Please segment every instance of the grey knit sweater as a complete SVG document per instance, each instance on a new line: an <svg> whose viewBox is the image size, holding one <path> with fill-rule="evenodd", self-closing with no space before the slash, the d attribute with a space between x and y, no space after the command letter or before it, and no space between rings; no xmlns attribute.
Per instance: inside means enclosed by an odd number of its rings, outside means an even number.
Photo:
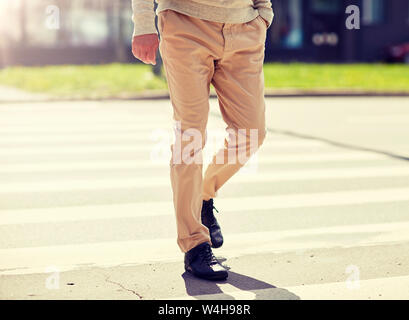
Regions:
<svg viewBox="0 0 409 320"><path fill-rule="evenodd" d="M274 16L270 0L132 0L133 15L132 19L134 23L134 36L139 35L153 33L157 33L154 21L155 16L154 7L154 1L158 2L158 6L156 13L167 9L171 9L187 15L216 22L227 23L242 23L250 21L254 19L259 15L267 22L270 27Z"/></svg>

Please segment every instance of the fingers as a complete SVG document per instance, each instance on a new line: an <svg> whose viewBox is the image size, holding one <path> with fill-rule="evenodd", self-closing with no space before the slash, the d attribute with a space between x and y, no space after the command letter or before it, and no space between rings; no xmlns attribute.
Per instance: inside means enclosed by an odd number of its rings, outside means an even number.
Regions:
<svg viewBox="0 0 409 320"><path fill-rule="evenodd" d="M147 64L151 62L147 60L148 50L144 48L139 46L137 46L133 48L133 53L135 57L136 58Z"/></svg>
<svg viewBox="0 0 409 320"><path fill-rule="evenodd" d="M149 48L149 49L141 51L138 56L139 59L145 63L148 64L156 65L156 49L154 48Z"/></svg>
<svg viewBox="0 0 409 320"><path fill-rule="evenodd" d="M138 54L137 58L143 62L147 64L150 63L147 60L147 53L146 49L142 48L138 48Z"/></svg>
<svg viewBox="0 0 409 320"><path fill-rule="evenodd" d="M135 57L145 63L155 65L156 63L156 52L159 45L158 38L156 34L149 34L145 35L138 36L133 38L132 51Z"/></svg>
<svg viewBox="0 0 409 320"><path fill-rule="evenodd" d="M146 61L147 61L153 65L156 65L156 50L155 48L151 48L151 50L149 50L146 54Z"/></svg>

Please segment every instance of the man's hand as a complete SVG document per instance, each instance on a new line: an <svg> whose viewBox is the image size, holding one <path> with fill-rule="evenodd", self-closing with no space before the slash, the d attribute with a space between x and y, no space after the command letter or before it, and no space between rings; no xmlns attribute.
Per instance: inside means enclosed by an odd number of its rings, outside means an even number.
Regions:
<svg viewBox="0 0 409 320"><path fill-rule="evenodd" d="M158 48L159 44L158 34L143 34L145 35L134 36L132 43L132 51L134 56L146 64L156 65L156 52Z"/></svg>

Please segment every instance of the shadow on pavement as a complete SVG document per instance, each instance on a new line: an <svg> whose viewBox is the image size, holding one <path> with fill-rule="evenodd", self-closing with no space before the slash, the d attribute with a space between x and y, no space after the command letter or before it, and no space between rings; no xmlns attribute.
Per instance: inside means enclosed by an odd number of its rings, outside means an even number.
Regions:
<svg viewBox="0 0 409 320"><path fill-rule="evenodd" d="M183 273L182 277L184 280L187 294L198 300L224 300L247 299L247 298L255 300L300 300L300 297L282 288L278 288L266 282L258 280L257 279L230 271L228 279L225 281L216 282L199 279L187 272ZM225 286L227 284L233 286L238 289L237 292L223 292L221 286Z"/></svg>

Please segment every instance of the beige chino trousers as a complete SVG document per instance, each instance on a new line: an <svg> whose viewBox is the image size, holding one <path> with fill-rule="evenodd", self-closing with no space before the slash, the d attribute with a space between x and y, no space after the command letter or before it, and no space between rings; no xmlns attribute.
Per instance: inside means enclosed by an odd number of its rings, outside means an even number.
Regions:
<svg viewBox="0 0 409 320"><path fill-rule="evenodd" d="M183 253L204 242L210 242L208 229L201 223L201 213L202 201L215 197L217 190L244 165L242 160L254 153L264 140L265 134L265 113L263 65L267 24L260 16L250 22L235 24L213 22L185 15L172 10L166 10L159 13L158 27L161 36L159 49L164 63L176 125L175 133L176 141L172 146L172 155L170 173L177 224L177 242ZM215 155L203 178L201 161L202 155L201 150L205 145L209 105L210 83L215 87L222 116L227 125L228 137L225 141L225 147ZM194 157L195 161L184 161ZM195 144L191 141L201 141Z"/></svg>

